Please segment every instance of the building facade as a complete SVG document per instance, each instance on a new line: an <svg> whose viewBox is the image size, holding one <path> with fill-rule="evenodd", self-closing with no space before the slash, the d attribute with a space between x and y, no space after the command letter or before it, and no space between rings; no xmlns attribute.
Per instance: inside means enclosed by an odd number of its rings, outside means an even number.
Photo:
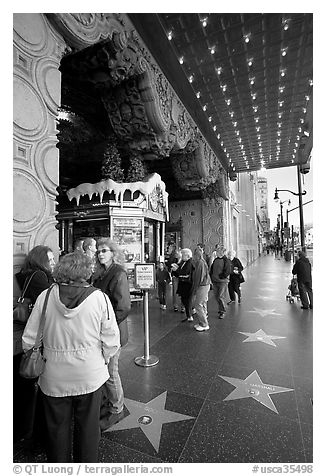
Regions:
<svg viewBox="0 0 326 476"><path fill-rule="evenodd" d="M223 156L216 155L153 58L126 14L55 14L24 13L14 15L14 265L18 267L26 253L37 244L45 244L51 247L57 257L59 253L58 203L63 208L68 190L86 182L95 183L102 179L104 151L115 142L122 158L121 167L127 176L136 160L150 173L158 173L166 184L169 200L170 217L166 227L166 234L178 233L180 246L193 248L199 242L204 243L209 253L217 243L222 243L228 248L233 248L247 264L257 257L257 223L253 175L239 174L237 182L230 182L229 172ZM68 121L60 120L59 110L70 114Z"/></svg>

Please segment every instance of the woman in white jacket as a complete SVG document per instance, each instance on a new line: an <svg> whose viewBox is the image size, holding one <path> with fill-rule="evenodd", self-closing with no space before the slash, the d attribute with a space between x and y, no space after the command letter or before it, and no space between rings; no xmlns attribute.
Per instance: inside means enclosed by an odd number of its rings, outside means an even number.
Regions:
<svg viewBox="0 0 326 476"><path fill-rule="evenodd" d="M56 283L50 293L46 311L43 338L44 355L46 359L45 369L38 382L43 399L48 438L47 445L47 461L52 462L97 462L100 433L99 422L102 393L102 386L108 378L107 362L118 350L120 346L119 330L110 300L103 292L95 288L87 282L92 272L92 261L80 252L64 255L55 268L53 274ZM23 334L23 348L25 352L34 346L46 293L44 290L38 298ZM72 426L74 431L73 438L71 436Z"/></svg>

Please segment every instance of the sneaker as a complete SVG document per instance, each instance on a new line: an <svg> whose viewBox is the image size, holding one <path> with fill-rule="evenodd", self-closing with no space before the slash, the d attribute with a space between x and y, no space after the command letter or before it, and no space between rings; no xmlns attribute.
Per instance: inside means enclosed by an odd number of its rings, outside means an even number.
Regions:
<svg viewBox="0 0 326 476"><path fill-rule="evenodd" d="M187 319L189 322L193 321L193 317L191 316Z"/></svg>
<svg viewBox="0 0 326 476"><path fill-rule="evenodd" d="M178 312L178 307L174 307L174 312Z"/></svg>
<svg viewBox="0 0 326 476"><path fill-rule="evenodd" d="M235 300L232 300L227 303L228 305L235 302Z"/></svg>
<svg viewBox="0 0 326 476"><path fill-rule="evenodd" d="M162 305L162 309L166 310L166 305Z"/></svg>
<svg viewBox="0 0 326 476"><path fill-rule="evenodd" d="M219 313L219 319L224 319L225 317L225 313Z"/></svg>
<svg viewBox="0 0 326 476"><path fill-rule="evenodd" d="M181 308L181 312L180 310L181 313L185 313L185 308Z"/></svg>
<svg viewBox="0 0 326 476"><path fill-rule="evenodd" d="M160 304L160 308L163 309L164 308L162 304Z"/></svg>
<svg viewBox="0 0 326 476"><path fill-rule="evenodd" d="M199 331L200 332L209 330L209 325L204 326L198 325L196 326L195 327L196 331Z"/></svg>

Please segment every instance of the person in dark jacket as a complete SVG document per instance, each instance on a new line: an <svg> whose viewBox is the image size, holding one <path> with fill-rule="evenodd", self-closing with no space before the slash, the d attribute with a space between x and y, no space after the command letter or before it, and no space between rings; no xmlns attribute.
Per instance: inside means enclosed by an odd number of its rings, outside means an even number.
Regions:
<svg viewBox="0 0 326 476"><path fill-rule="evenodd" d="M166 262L166 267L170 274L172 273L172 264L179 264L181 261L181 251L177 249L176 245L172 243L169 247L169 256ZM180 305L180 298L177 293L178 285L178 277L172 274L172 300L174 312L178 312Z"/></svg>
<svg viewBox="0 0 326 476"><path fill-rule="evenodd" d="M25 443L31 450L35 449L37 444L43 440L43 411L40 399L37 393L37 379L26 380L19 375L19 369L21 358L23 353L22 344L22 337L26 323L14 322L13 326L14 334L13 380L13 432L14 440L24 439ZM21 270L14 276L20 290L30 281L25 293L25 297L31 299L31 304L34 305L39 295L53 283L52 274L55 263L53 252L48 246L38 245L33 248L28 254L25 259Z"/></svg>
<svg viewBox="0 0 326 476"><path fill-rule="evenodd" d="M186 316L181 322L189 321L193 321L193 318L191 314L191 298L192 276L193 267L192 260L192 252L189 248L185 248L181 250L181 255L182 259L179 264L172 264L172 275L177 276L179 280L177 292L181 297L181 301L185 309Z"/></svg>
<svg viewBox="0 0 326 476"><path fill-rule="evenodd" d="M171 277L164 263L160 262L158 265L158 268L156 272L156 279L158 287L158 293L160 305L160 308L164 310L166 309L166 294L167 286L171 281Z"/></svg>
<svg viewBox="0 0 326 476"><path fill-rule="evenodd" d="M191 294L193 297L193 305L196 312L195 314L198 318L198 323L194 325L195 330L200 332L209 330L207 311L207 304L211 281L206 260L204 258L203 248L197 247L194 252L193 260L194 268L192 276L192 283Z"/></svg>
<svg viewBox="0 0 326 476"><path fill-rule="evenodd" d="M304 309L313 309L313 296L312 285L311 264L309 260L306 256L304 251L299 251L298 254L299 258L293 267L292 272L293 275L297 275L297 277L299 292L302 305L301 308Z"/></svg>
<svg viewBox="0 0 326 476"><path fill-rule="evenodd" d="M210 275L212 282L214 295L218 305L218 314L220 319L223 319L225 317L227 301L227 289L229 280L229 276L231 271L231 263L225 254L226 250L222 245L216 245L216 257L213 262L210 269Z"/></svg>
<svg viewBox="0 0 326 476"><path fill-rule="evenodd" d="M97 253L99 265L94 274L93 285L100 289L108 295L114 309L118 326L126 320L131 308L131 303L129 286L126 269L123 265L124 261L124 256L123 252L117 244L109 238L106 237L97 239ZM101 411L101 420L100 424L103 431L107 429L119 421L124 417L124 395L118 368L120 349L110 360L108 365L109 377L105 385L104 400Z"/></svg>
<svg viewBox="0 0 326 476"><path fill-rule="evenodd" d="M227 256L231 262L231 271L228 285L228 289L230 298L229 304L235 302L235 292L238 296L238 303L241 304L241 292L240 288L241 280L241 273L243 269L243 266L241 262L235 255L233 251L229 251Z"/></svg>

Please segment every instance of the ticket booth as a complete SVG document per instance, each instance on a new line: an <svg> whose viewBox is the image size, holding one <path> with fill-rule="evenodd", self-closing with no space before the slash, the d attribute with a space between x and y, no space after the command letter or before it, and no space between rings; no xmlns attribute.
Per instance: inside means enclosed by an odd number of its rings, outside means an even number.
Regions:
<svg viewBox="0 0 326 476"><path fill-rule="evenodd" d="M131 295L135 297L139 294L134 285L134 267L136 263L156 263L164 253L165 222L168 218L168 195L165 190L165 185L159 174L153 173L142 182L118 183L108 179L95 184L85 183L67 191L67 196L59 203L57 216L59 232L59 241L61 250L65 252L73 252L74 244L78 238L94 237L95 239L105 236L110 237L120 245L124 252L128 275Z"/></svg>

